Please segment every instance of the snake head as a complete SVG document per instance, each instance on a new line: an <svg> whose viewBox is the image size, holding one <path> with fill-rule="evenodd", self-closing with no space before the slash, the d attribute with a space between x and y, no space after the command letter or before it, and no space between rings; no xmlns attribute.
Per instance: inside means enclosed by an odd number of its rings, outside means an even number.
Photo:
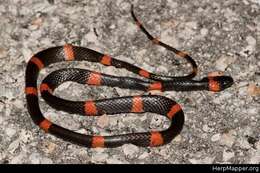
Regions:
<svg viewBox="0 0 260 173"><path fill-rule="evenodd" d="M201 80L208 83L208 89L209 91L218 92L230 87L231 86L232 86L234 82L232 77L228 76L215 76L211 77L206 77Z"/></svg>

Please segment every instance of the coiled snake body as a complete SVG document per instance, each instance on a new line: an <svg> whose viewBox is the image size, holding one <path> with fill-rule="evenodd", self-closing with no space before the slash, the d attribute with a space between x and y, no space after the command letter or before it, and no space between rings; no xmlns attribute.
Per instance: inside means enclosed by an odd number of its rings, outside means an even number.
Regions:
<svg viewBox="0 0 260 173"><path fill-rule="evenodd" d="M158 146L169 143L173 138L181 132L184 122L184 114L179 104L172 100L166 97L157 95L146 95L130 96L97 100L88 100L84 102L64 100L53 95L53 91L61 84L67 81L71 81L84 84L100 86L101 85L147 91L153 90L168 91L172 90L179 91L184 91L207 90L217 92L229 87L233 84L233 79L228 76L224 76L206 77L201 80L191 80L197 74L197 66L194 60L188 55L162 42L150 35L136 17L132 7L131 12L133 19L146 36L154 43L163 47L170 51L172 51L180 57L185 58L191 65L193 69L191 73L182 77L176 77L156 75L129 63L113 58L109 56L87 48L79 47L68 44L64 46L50 48L37 53L29 61L26 70L26 84L25 90L28 110L34 123L46 132L50 133L65 140L88 147L117 147L127 143L131 143L138 146ZM114 76L86 70L74 68L61 69L53 72L46 77L42 82L40 86L40 91L42 96L47 103L56 109L87 116L99 116L103 114L136 113L142 113L147 112L156 113L167 117L171 122L169 128L163 131L156 131L108 136L88 135L78 133L71 131L51 122L44 117L39 107L37 87L37 80L40 70L49 65L62 61L87 61L100 63L106 66L113 66L117 68L124 68L145 78L150 79L149 81L136 78Z"/></svg>

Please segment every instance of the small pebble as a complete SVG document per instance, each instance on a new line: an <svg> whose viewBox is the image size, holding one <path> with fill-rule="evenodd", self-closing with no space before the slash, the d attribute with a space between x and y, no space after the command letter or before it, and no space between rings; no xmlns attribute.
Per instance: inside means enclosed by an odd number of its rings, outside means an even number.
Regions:
<svg viewBox="0 0 260 173"><path fill-rule="evenodd" d="M33 164L51 164L53 163L51 159L44 157L40 154L38 153L32 153L29 157L30 163Z"/></svg>
<svg viewBox="0 0 260 173"><path fill-rule="evenodd" d="M93 154L92 158L91 156L91 161L95 163L104 162L105 162L105 160L110 156L106 153L95 153L97 154Z"/></svg>
<svg viewBox="0 0 260 173"><path fill-rule="evenodd" d="M17 130L16 129L11 127L7 127L5 130L5 131L9 138L10 137L11 138L15 133L16 135Z"/></svg>
<svg viewBox="0 0 260 173"><path fill-rule="evenodd" d="M155 129L161 126L163 122L163 117L155 116L152 118L151 124L151 128L154 128Z"/></svg>
<svg viewBox="0 0 260 173"><path fill-rule="evenodd" d="M256 39L255 38L251 36L247 36L246 39L247 42L249 46L249 47L253 52L255 49L256 43Z"/></svg>
<svg viewBox="0 0 260 173"><path fill-rule="evenodd" d="M117 159L113 158L108 158L110 159L107 159L106 163L109 164L123 164L125 163Z"/></svg>
<svg viewBox="0 0 260 173"><path fill-rule="evenodd" d="M232 147L233 143L234 145L235 137L236 133L235 130L231 130L227 133L222 134L219 142L221 145L224 145L228 147Z"/></svg>
<svg viewBox="0 0 260 173"><path fill-rule="evenodd" d="M226 161L227 161L235 156L235 153L230 151L224 150L223 153L223 160Z"/></svg>
<svg viewBox="0 0 260 173"><path fill-rule="evenodd" d="M182 136L180 135L178 135L172 140L176 142L181 142L182 138Z"/></svg>
<svg viewBox="0 0 260 173"><path fill-rule="evenodd" d="M193 159L187 159L193 164L212 164L215 158L216 157L206 157L203 159L197 159L191 158Z"/></svg>
<svg viewBox="0 0 260 173"><path fill-rule="evenodd" d="M17 139L13 141L12 141L11 145L10 143L7 149L7 151L11 153L11 154L14 153L19 146L20 145L20 141L21 140Z"/></svg>
<svg viewBox="0 0 260 173"><path fill-rule="evenodd" d="M204 124L202 127L203 131L206 132L211 132L215 129L209 127L207 124ZM217 137L212 137L215 138Z"/></svg>
<svg viewBox="0 0 260 173"><path fill-rule="evenodd" d="M15 100L13 103L17 108L22 109L24 108L24 102L21 100Z"/></svg>
<svg viewBox="0 0 260 173"><path fill-rule="evenodd" d="M43 147L44 145L43 151L44 149L44 152L48 154L53 153L58 146L57 144L47 141L45 143L44 141Z"/></svg>
<svg viewBox="0 0 260 173"><path fill-rule="evenodd" d="M198 23L196 21L193 21L185 23L185 25L193 29L197 29Z"/></svg>
<svg viewBox="0 0 260 173"><path fill-rule="evenodd" d="M33 132L22 129L20 133L20 137L19 135L20 140L24 142L25 143L27 143L33 138L32 133Z"/></svg>
<svg viewBox="0 0 260 173"><path fill-rule="evenodd" d="M208 29L204 28L203 27L200 31L200 32L203 37L207 35L208 33Z"/></svg>
<svg viewBox="0 0 260 173"><path fill-rule="evenodd" d="M109 121L109 116L105 114L101 116L100 116L97 121L97 125L102 128L106 127L107 125L108 127Z"/></svg>
<svg viewBox="0 0 260 173"><path fill-rule="evenodd" d="M249 163L250 164L259 164L260 156L260 141L259 141L255 144L256 146L256 150L254 150L250 153L252 153Z"/></svg>
<svg viewBox="0 0 260 173"><path fill-rule="evenodd" d="M0 59L3 58L5 58L7 55L7 50L3 48L0 47Z"/></svg>
<svg viewBox="0 0 260 173"><path fill-rule="evenodd" d="M20 153L14 157L12 159L11 157L10 164L20 164L24 163L25 159L28 158L27 154L24 152L22 152Z"/></svg>
<svg viewBox="0 0 260 173"><path fill-rule="evenodd" d="M123 151L126 156L130 158L134 158L139 151L139 148L136 146L132 144L126 144L122 146Z"/></svg>
<svg viewBox="0 0 260 173"><path fill-rule="evenodd" d="M99 44L98 41L97 37L94 32L90 31L92 32L88 32L84 37L84 39L88 41L88 42L92 42L98 45Z"/></svg>
<svg viewBox="0 0 260 173"><path fill-rule="evenodd" d="M249 144L247 139L245 138L239 138L238 142L240 147L244 149L250 149L251 147L251 145Z"/></svg>
<svg viewBox="0 0 260 173"><path fill-rule="evenodd" d="M141 160L142 160L148 157L149 157L149 153L145 152L144 152L137 158Z"/></svg>
<svg viewBox="0 0 260 173"><path fill-rule="evenodd" d="M218 133L216 134L211 137L211 141L214 142L218 141L219 139L220 141L220 134Z"/></svg>
<svg viewBox="0 0 260 173"><path fill-rule="evenodd" d="M252 83L250 83L248 87L247 91L250 96L255 96L260 95L260 87L257 87L256 84Z"/></svg>
<svg viewBox="0 0 260 173"><path fill-rule="evenodd" d="M43 18L39 17L41 18L35 18L37 19L33 20L31 24L32 24L31 28L32 27L34 28L32 30L38 29L40 26L41 28L41 26L43 22Z"/></svg>
<svg viewBox="0 0 260 173"><path fill-rule="evenodd" d="M222 55L215 63L216 69L221 71L225 71L227 67L231 64L235 62L236 58L231 56Z"/></svg>

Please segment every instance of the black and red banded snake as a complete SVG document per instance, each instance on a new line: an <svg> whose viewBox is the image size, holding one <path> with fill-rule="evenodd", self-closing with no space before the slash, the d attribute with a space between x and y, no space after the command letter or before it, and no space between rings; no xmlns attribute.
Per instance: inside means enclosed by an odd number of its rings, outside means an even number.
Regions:
<svg viewBox="0 0 260 173"><path fill-rule="evenodd" d="M83 84L101 86L101 85L147 91L153 90L168 91L186 91L207 90L215 92L221 91L229 87L233 84L233 79L229 76L217 76L205 77L201 80L195 80L191 79L197 74L197 66L194 60L186 53L178 50L162 42L155 38L147 31L136 17L132 5L131 12L132 16L136 24L141 30L154 44L159 45L185 59L192 65L192 71L189 75L179 77L165 76L154 74L129 63L113 58L110 56L87 48L75 46L68 44L61 46L49 48L39 52L32 56L27 65L25 77L25 90L28 110L33 122L46 132L76 144L88 147L117 147L127 143L145 147L148 146L154 147L169 143L177 135L181 132L184 122L184 114L180 105L171 99L163 96L155 95L141 95L112 98L96 100L78 101L71 101L56 97L52 93L58 86L67 81L71 81ZM116 68L122 68L146 78L146 80L138 78L114 76L100 73L83 69L73 68L60 69L49 74L42 82L40 86L40 92L42 97L48 104L57 109L72 113L89 116L99 116L104 114L137 113L151 112L165 116L171 121L169 128L162 131L157 131L133 133L109 136L89 135L81 134L62 127L46 119L40 110L38 98L37 81L40 70L54 63L62 62L63 61L85 61L101 63L106 66L112 66Z"/></svg>

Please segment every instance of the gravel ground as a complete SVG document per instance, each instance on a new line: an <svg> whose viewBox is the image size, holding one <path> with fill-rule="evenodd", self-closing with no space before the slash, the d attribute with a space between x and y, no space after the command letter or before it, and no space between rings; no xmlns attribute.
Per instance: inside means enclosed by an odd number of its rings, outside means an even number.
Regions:
<svg viewBox="0 0 260 173"><path fill-rule="evenodd" d="M1 0L0 5L0 116L0 163L251 163L260 164L260 94L259 90L260 78L260 0L217 0L175 0L159 1L144 0L140 1L106 0L95 1L43 0ZM24 95L24 75L26 64L33 54L48 47L70 43L94 49L101 52L109 54L116 58L130 62L156 73L174 75L182 75L190 69L184 61L174 58L173 54L149 42L143 33L135 26L130 14L130 3L135 5L136 14L151 33L165 42L179 49L188 52L197 62L199 66L199 75L195 78L200 79L212 71L219 71L234 78L235 83L231 88L219 93L214 93L206 91L192 92L167 92L162 94L175 100L183 107L186 119L183 131L170 144L155 148L144 148L128 145L111 149L89 149L66 142L51 135L46 134L34 125L27 111ZM87 118L56 111L41 100L40 105L46 117L63 126L81 133L116 134L149 130L150 128L163 129L168 125L168 121L160 116L145 114L138 116L131 114L126 114L119 116L103 116L99 118ZM73 100L81 100L140 94L141 92L116 88L100 87L88 87L72 83L65 83L57 89L56 94L64 98L69 98ZM40 79L55 69L70 67L80 67L113 74L136 76L127 71L85 62L83 63L61 63L41 71Z"/></svg>

